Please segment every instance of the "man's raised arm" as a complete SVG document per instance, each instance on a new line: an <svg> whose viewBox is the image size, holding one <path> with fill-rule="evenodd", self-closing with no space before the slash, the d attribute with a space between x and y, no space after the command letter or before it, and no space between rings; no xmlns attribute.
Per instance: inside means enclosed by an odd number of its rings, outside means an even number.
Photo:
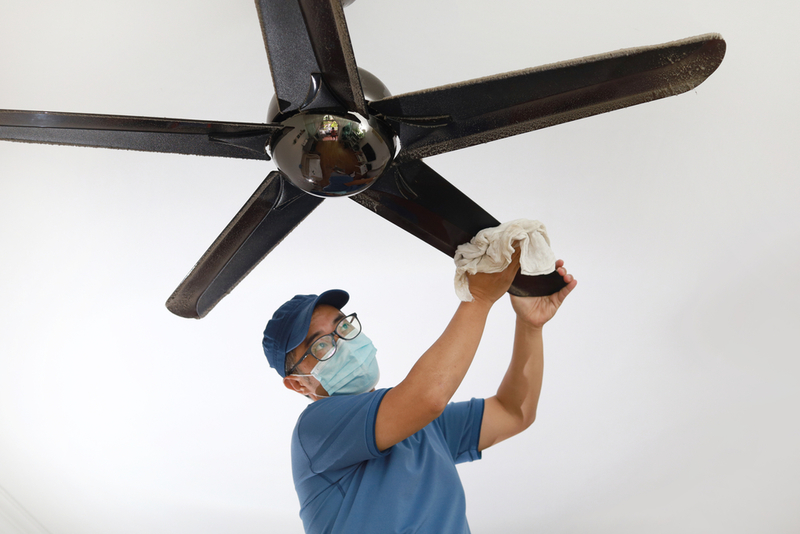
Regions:
<svg viewBox="0 0 800 534"><path fill-rule="evenodd" d="M470 290L474 298L473 302L462 302L442 335L420 358L403 381L385 394L378 411L376 423L376 443L380 451L384 450L417 432L439 416L443 411L463 379L472 362L481 338L489 311L494 303L507 292L519 268L519 251L515 252L511 265L502 272L490 274L480 273L469 277Z"/></svg>
<svg viewBox="0 0 800 534"><path fill-rule="evenodd" d="M544 324L552 318L564 300L577 284L577 280L566 272L563 260L558 260L555 266L567 285L555 294L544 297L510 297L516 314L516 328L511 362L495 396L486 399L479 441L479 450L483 450L528 428L535 420L543 376L543 344L542 331Z"/></svg>

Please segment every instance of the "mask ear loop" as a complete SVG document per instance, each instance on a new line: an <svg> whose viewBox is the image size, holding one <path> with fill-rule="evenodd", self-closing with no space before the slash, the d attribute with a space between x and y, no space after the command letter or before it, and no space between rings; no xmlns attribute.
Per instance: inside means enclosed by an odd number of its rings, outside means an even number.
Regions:
<svg viewBox="0 0 800 534"><path fill-rule="evenodd" d="M303 377L308 378L317 378L310 374L305 374L293 373L291 376ZM320 395L316 393L313 394L318 398L328 398L331 396L327 394L325 395ZM306 394L305 397L311 399L310 395Z"/></svg>
<svg viewBox="0 0 800 534"><path fill-rule="evenodd" d="M322 380L318 377L314 375L314 370L318 370L320 365L325 366L327 362L331 361L332 357L325 360L319 360L313 369L311 374L307 374L293 373L293 376L303 377L310 378L315 378L322 386ZM348 341L335 332L331 333L334 337L337 350ZM332 396L329 393L324 395L313 394L318 398L328 398ZM312 398L308 395L306 395L307 398Z"/></svg>

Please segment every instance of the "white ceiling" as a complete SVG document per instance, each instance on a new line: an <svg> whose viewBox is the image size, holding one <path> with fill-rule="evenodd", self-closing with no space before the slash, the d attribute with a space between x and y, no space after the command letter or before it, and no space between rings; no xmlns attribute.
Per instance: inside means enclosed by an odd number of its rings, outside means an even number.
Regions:
<svg viewBox="0 0 800 534"><path fill-rule="evenodd" d="M500 219L533 218L546 222L556 253L579 279L579 286L546 331L546 375L538 422L529 431L486 452L482 461L460 467L473 532L622 533L786 533L800 530L798 350L800 241L798 167L798 3L779 0L756 2L712 0L573 2L360 0L346 10L358 64L379 76L394 94L627 47L659 43L708 32L721 32L728 42L727 58L709 80L688 94L428 159L427 163ZM261 330L275 307L294 294L343 287L378 348L385 386L396 384L443 328L456 306L450 259L348 200L325 202L205 319L196 322L173 316L162 306L168 295L272 168L270 163L1 142L0 147L0 532L67 534L302 532L289 466L289 433L306 400L283 389L260 350ZM0 5L0 107L251 122L263 122L272 88L254 3L250 0L4 1ZM493 395L510 354L514 315L505 300L493 310L479 354L456 399Z"/></svg>

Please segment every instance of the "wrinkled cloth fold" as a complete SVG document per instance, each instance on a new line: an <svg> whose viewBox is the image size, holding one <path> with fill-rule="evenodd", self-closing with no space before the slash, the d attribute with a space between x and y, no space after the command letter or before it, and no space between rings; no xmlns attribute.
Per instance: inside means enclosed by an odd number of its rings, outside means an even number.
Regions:
<svg viewBox="0 0 800 534"><path fill-rule="evenodd" d="M556 258L550 246L550 241L544 224L535 220L520 219L482 230L469 242L459 246L454 257L456 266L455 285L456 295L463 301L468 302L472 301L467 274L500 272L510 264L514 249L514 244L519 242L520 252L520 269L523 275L538 275L550 273L555 270Z"/></svg>

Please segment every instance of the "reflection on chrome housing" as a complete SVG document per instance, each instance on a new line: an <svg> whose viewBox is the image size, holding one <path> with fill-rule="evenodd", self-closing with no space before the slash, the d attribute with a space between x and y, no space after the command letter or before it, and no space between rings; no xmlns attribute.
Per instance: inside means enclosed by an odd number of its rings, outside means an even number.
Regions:
<svg viewBox="0 0 800 534"><path fill-rule="evenodd" d="M395 140L386 127L375 118L368 119L354 113L339 115L316 113L300 113L285 120L280 124L290 127L273 145L271 150L275 163L284 175L296 186L302 190L319 197L349 196L364 191L380 176L395 154Z"/></svg>

